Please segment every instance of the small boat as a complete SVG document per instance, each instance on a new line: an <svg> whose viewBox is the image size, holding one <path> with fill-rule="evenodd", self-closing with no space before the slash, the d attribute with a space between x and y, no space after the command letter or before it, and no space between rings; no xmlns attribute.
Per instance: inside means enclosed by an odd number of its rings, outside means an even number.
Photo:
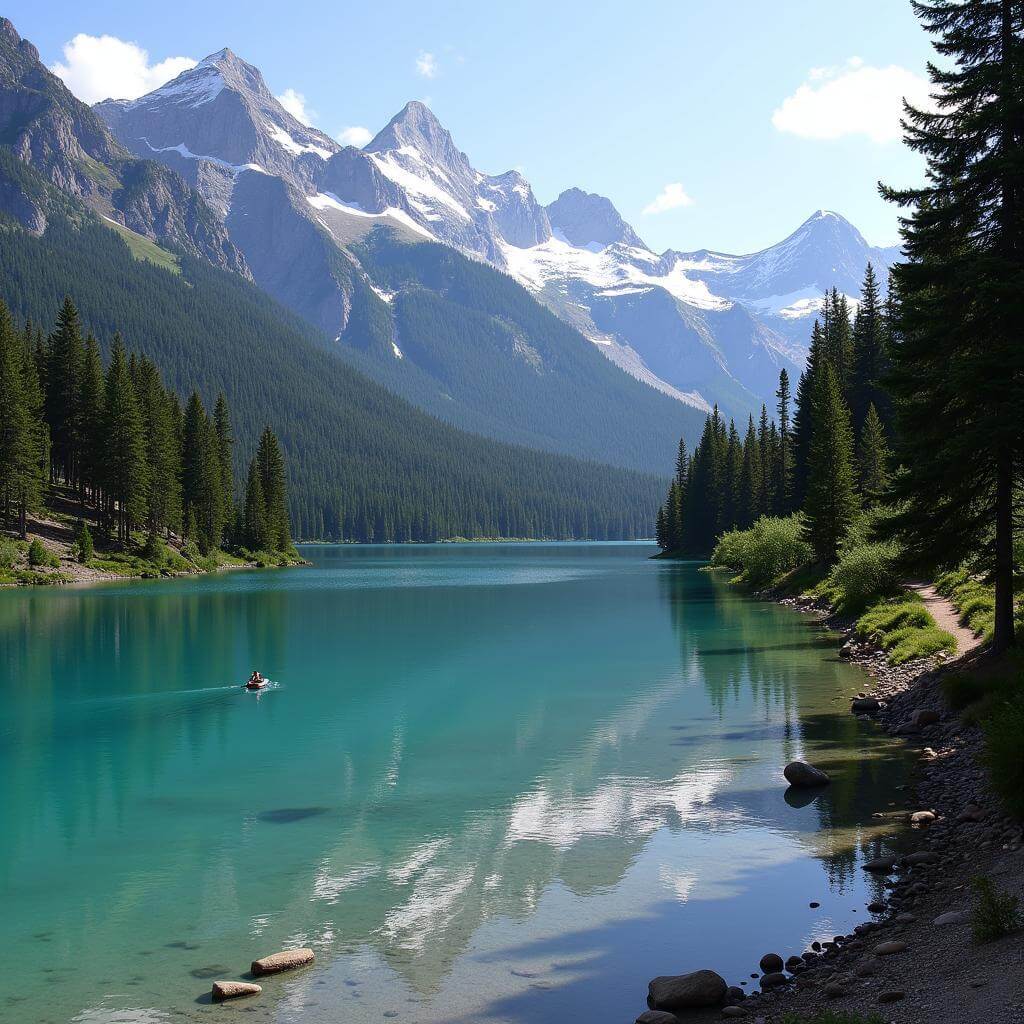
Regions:
<svg viewBox="0 0 1024 1024"><path fill-rule="evenodd" d="M261 677L260 679L256 680L251 679L247 681L243 688L252 691L257 691L267 687L270 682L269 680Z"/></svg>

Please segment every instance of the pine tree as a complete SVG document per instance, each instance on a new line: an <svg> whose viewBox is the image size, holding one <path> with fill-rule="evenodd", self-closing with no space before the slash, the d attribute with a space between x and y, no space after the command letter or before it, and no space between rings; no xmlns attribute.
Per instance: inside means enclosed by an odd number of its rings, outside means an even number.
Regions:
<svg viewBox="0 0 1024 1024"><path fill-rule="evenodd" d="M118 539L124 544L129 540L131 530L143 523L145 517L148 480L143 422L129 369L128 360L120 337L115 335L106 380L104 410L104 487L109 509L116 518Z"/></svg>
<svg viewBox="0 0 1024 1024"><path fill-rule="evenodd" d="M78 402L81 388L80 381L84 356L84 346L80 319L76 308L70 297L66 297L57 319L56 327L49 339L46 366L46 418L49 425L51 438L52 480L62 479L71 486L77 482L80 430Z"/></svg>
<svg viewBox="0 0 1024 1024"><path fill-rule="evenodd" d="M800 509L805 504L808 482L812 424L812 397L820 368L824 360L823 349L823 333L820 322L816 320L813 327L809 352L805 368L799 380L796 398L796 409L793 420L792 441L793 463L792 492L791 501L794 508Z"/></svg>
<svg viewBox="0 0 1024 1024"><path fill-rule="evenodd" d="M780 372L778 389L776 393L779 437L779 451L775 476L775 510L778 515L785 516L791 512L792 476L792 434L790 412L790 383L787 371L784 367Z"/></svg>
<svg viewBox="0 0 1024 1024"><path fill-rule="evenodd" d="M758 455L759 465L758 474L760 482L760 487L757 500L757 517L770 514L772 505L773 481L773 456L767 410L766 405L762 403L758 432Z"/></svg>
<svg viewBox="0 0 1024 1024"><path fill-rule="evenodd" d="M80 476L79 483L80 497L84 503L89 490L92 500L96 501L104 470L105 454L105 420L104 407L106 386L98 342L90 332L85 341L78 395L78 431L80 455Z"/></svg>
<svg viewBox="0 0 1024 1024"><path fill-rule="evenodd" d="M859 455L860 479L861 490L865 497L871 500L876 500L886 488L889 478L888 464L891 454L888 447L884 428L873 403L868 408L860 434Z"/></svg>
<svg viewBox="0 0 1024 1024"><path fill-rule="evenodd" d="M832 365L844 396L848 399L852 374L853 356L853 336L849 306L846 296L839 293L837 288L833 287L826 299L827 312L823 337L825 359Z"/></svg>
<svg viewBox="0 0 1024 1024"><path fill-rule="evenodd" d="M245 523L246 543L251 551L267 551L271 549L272 543L267 518L267 513L260 472L257 459L253 458L250 465L247 482L245 501Z"/></svg>
<svg viewBox="0 0 1024 1024"><path fill-rule="evenodd" d="M723 484L725 492L723 498L723 516L722 529L734 529L739 523L741 516L741 497L743 458L743 448L734 421L730 420L728 436L725 451L725 464Z"/></svg>
<svg viewBox="0 0 1024 1024"><path fill-rule="evenodd" d="M142 357L137 364L136 374L146 442L148 527L153 535L164 530L168 535L181 526L181 454L170 400L162 384L157 368L149 359Z"/></svg>
<svg viewBox="0 0 1024 1024"><path fill-rule="evenodd" d="M740 526L748 528L759 518L758 497L761 492L760 457L756 431L752 415L748 419L748 427L744 438L739 501L740 511Z"/></svg>
<svg viewBox="0 0 1024 1024"><path fill-rule="evenodd" d="M886 319L873 266L869 261L867 266L853 329L853 366L850 387L850 404L854 430L859 434L864 423L868 407L874 403L878 415L889 414L889 401L881 383L888 371L887 358Z"/></svg>
<svg viewBox="0 0 1024 1024"><path fill-rule="evenodd" d="M291 548L291 531L287 497L284 462L278 441L272 430L267 426L261 435L257 450L257 459L266 509L270 550L285 551Z"/></svg>
<svg viewBox="0 0 1024 1024"><path fill-rule="evenodd" d="M883 188L883 196L911 209L901 221L907 261L893 269L898 293L898 340L891 345L891 386L897 403L902 463L907 466L897 488L905 510L899 521L915 553L926 559L951 562L970 557L993 578L995 586L994 647L998 652L1014 644L1014 500L1024 445L1024 128L1024 5L1017 0L933 0L913 5L943 59L943 67L928 65L938 107L930 111L906 106L905 142L927 160L927 185L902 191Z"/></svg>
<svg viewBox="0 0 1024 1024"><path fill-rule="evenodd" d="M40 469L39 432L33 414L30 396L27 392L25 352L20 335L15 329L7 306L0 302L0 501L6 519L16 523L19 535L24 539L27 533L27 513L38 508L41 501L42 485Z"/></svg>
<svg viewBox="0 0 1024 1024"><path fill-rule="evenodd" d="M827 564L834 562L839 546L860 506L855 486L853 440L849 415L835 371L831 364L826 364L817 381L812 403L812 432L807 500L804 508L807 536L819 560Z"/></svg>
<svg viewBox="0 0 1024 1024"><path fill-rule="evenodd" d="M220 470L220 487L225 524L229 521L230 512L233 506L234 498L233 465L233 453L234 437L229 409L225 395L222 391L218 396L214 413L214 422Z"/></svg>

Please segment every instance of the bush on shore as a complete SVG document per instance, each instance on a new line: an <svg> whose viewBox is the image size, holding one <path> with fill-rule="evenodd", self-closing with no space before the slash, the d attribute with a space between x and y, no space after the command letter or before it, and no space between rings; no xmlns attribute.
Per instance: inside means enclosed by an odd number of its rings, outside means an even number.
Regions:
<svg viewBox="0 0 1024 1024"><path fill-rule="evenodd" d="M813 556L812 548L804 538L802 518L797 514L787 517L761 517L750 529L728 531L720 537L711 558L711 565L726 567L737 572L737 580L756 587L768 586L788 573L809 563Z"/></svg>

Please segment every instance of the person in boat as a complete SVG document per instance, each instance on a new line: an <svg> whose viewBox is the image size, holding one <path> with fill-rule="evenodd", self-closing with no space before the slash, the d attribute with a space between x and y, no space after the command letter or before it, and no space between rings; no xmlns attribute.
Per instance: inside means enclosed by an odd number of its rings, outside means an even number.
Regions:
<svg viewBox="0 0 1024 1024"><path fill-rule="evenodd" d="M254 670L246 685L249 688L258 688L264 684L265 680L258 670Z"/></svg>

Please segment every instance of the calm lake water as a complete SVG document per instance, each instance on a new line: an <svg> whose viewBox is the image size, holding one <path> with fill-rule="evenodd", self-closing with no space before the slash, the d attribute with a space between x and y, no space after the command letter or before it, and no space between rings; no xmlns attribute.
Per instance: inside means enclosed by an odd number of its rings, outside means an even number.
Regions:
<svg viewBox="0 0 1024 1024"><path fill-rule="evenodd" d="M865 680L799 613L744 598L698 566L649 561L649 545L550 545L307 548L312 568L80 589L0 592L0 902L0 946L4 951L0 1019L20 1022L225 1020L301 1022L631 1020L643 1009L648 978L708 966L737 983L769 949L786 955L862 921L873 890L859 863L887 844L870 812L893 806L907 766L900 749L848 714L846 700ZM241 977L251 959L295 943L316 948L315 968L267 981L261 997L221 1008L206 1002L211 977ZM780 766L802 755L829 769L835 785L803 807L787 802ZM255 666L279 684L258 696L237 688Z"/></svg>

